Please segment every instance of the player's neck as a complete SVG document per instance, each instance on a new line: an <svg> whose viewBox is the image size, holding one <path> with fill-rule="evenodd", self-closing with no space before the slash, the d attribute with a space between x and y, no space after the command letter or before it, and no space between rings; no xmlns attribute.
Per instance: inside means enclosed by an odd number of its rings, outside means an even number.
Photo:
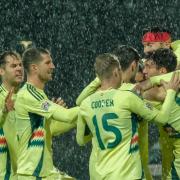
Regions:
<svg viewBox="0 0 180 180"><path fill-rule="evenodd" d="M126 71L122 73L122 81L125 83L130 83L131 76L130 78L128 71L127 73Z"/></svg>
<svg viewBox="0 0 180 180"><path fill-rule="evenodd" d="M119 85L117 85L117 83L112 79L108 79L110 80L102 80L101 85L99 89L100 90L104 90L111 89L111 88L115 89L119 87Z"/></svg>
<svg viewBox="0 0 180 180"><path fill-rule="evenodd" d="M27 77L27 83L29 83L33 85L34 86L39 89L44 90L45 84L45 83L36 76L32 77Z"/></svg>
<svg viewBox="0 0 180 180"><path fill-rule="evenodd" d="M9 92L10 90L14 89L15 94L18 90L19 88L18 84L17 86L10 84L5 81L3 81L2 84L5 89Z"/></svg>

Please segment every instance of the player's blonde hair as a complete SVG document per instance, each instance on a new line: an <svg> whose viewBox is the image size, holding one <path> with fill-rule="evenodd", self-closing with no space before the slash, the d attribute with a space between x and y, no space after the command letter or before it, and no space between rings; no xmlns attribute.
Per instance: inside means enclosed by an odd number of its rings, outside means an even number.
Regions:
<svg viewBox="0 0 180 180"><path fill-rule="evenodd" d="M96 57L96 60L94 65L95 71L97 75L100 79L109 79L112 75L113 70L116 68L121 69L121 67L117 57L115 55L108 53L103 53L105 54L101 54Z"/></svg>

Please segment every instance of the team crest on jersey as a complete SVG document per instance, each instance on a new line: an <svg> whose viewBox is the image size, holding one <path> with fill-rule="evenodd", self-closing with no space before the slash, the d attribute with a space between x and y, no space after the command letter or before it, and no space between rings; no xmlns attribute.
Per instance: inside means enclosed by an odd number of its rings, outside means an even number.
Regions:
<svg viewBox="0 0 180 180"><path fill-rule="evenodd" d="M50 107L50 103L47 101L46 101L42 103L41 108L46 111L48 111L49 107Z"/></svg>
<svg viewBox="0 0 180 180"><path fill-rule="evenodd" d="M145 107L151 110L153 110L153 106L149 103L147 103L146 102Z"/></svg>

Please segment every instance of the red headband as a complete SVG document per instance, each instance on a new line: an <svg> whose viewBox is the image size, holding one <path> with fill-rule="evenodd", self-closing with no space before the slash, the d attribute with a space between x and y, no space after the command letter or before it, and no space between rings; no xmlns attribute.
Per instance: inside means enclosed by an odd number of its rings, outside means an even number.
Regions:
<svg viewBox="0 0 180 180"><path fill-rule="evenodd" d="M169 33L165 32L156 32L158 33L152 32L148 32L146 33L145 33L142 39L142 42L165 42L170 41L171 43L171 38Z"/></svg>

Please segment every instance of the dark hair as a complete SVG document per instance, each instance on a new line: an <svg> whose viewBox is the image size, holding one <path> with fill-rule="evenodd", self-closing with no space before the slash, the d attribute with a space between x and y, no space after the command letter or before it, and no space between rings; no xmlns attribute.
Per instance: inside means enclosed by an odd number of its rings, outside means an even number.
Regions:
<svg viewBox="0 0 180 180"><path fill-rule="evenodd" d="M170 36L171 34L172 33L168 30L164 28L156 26L152 26L154 27L150 27L144 28L142 34L143 32L143 35L147 33L147 32L151 32L155 33L162 32L160 33L164 32L167 32Z"/></svg>
<svg viewBox="0 0 180 180"><path fill-rule="evenodd" d="M118 59L121 65L121 67L123 71L125 70L130 66L133 61L136 61L138 63L140 59L140 56L137 50L131 47L132 46L120 45L122 46L118 46L115 50L114 48L113 53L114 54L118 57Z"/></svg>
<svg viewBox="0 0 180 180"><path fill-rule="evenodd" d="M148 60L152 60L154 62L158 69L163 67L166 68L167 72L171 72L175 70L177 65L177 58L176 56L171 49L164 48L160 48L160 49L155 50L157 51L149 52L146 56L145 58L148 62Z"/></svg>
<svg viewBox="0 0 180 180"><path fill-rule="evenodd" d="M17 52L13 51L4 51L4 52L0 54L0 67L4 66L6 63L6 59L9 55L10 56L19 60L21 60L21 58L19 54Z"/></svg>
<svg viewBox="0 0 180 180"><path fill-rule="evenodd" d="M98 75L100 79L107 79L111 77L112 76L112 72L116 67L119 68L120 68L120 64L117 57L116 56L109 53L103 53L105 54L98 55L96 58L96 60L94 66L96 74Z"/></svg>
<svg viewBox="0 0 180 180"><path fill-rule="evenodd" d="M42 48L30 48L28 49L24 52L22 57L23 63L24 68L26 72L29 72L29 68L31 64L36 64L42 60L42 56L40 55L45 54L49 54L51 53L47 50Z"/></svg>
<svg viewBox="0 0 180 180"><path fill-rule="evenodd" d="M144 73L143 72L144 66L142 60L140 60L138 66L138 72Z"/></svg>

